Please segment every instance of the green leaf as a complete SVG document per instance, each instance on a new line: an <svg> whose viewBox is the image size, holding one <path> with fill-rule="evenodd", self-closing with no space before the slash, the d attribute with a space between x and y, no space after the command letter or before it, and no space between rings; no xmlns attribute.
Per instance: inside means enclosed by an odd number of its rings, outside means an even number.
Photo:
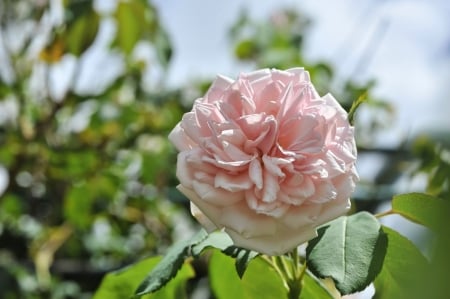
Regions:
<svg viewBox="0 0 450 299"><path fill-rule="evenodd" d="M316 278L311 274L307 271L303 277L303 282L301 294L300 299L334 299L334 297L322 283Z"/></svg>
<svg viewBox="0 0 450 299"><path fill-rule="evenodd" d="M116 17L118 27L117 28L117 32L116 39L115 43L128 55L133 49L135 45L140 38L140 31L139 24L136 19L133 9L132 2L128 2L120 1L117 7L115 18ZM142 9L140 13L144 13Z"/></svg>
<svg viewBox="0 0 450 299"><path fill-rule="evenodd" d="M361 212L353 215L341 217L318 229L318 237L310 241L306 250L308 267L315 276L322 278L329 277L333 279L338 290L343 294L350 294L362 290L372 282L381 269L384 257L386 253L386 236L382 231L378 221L372 214L365 212Z"/></svg>
<svg viewBox="0 0 450 299"><path fill-rule="evenodd" d="M119 46L122 51L129 55L137 42L142 39L146 38L151 39L155 33L157 26L156 19L154 15L153 9L145 0L136 0L132 1L119 1L115 14L115 17L118 25L116 37L113 43L115 46Z"/></svg>
<svg viewBox="0 0 450 299"><path fill-rule="evenodd" d="M64 37L66 41L67 49L68 51L76 56L80 56L94 41L97 35L99 27L99 15L92 9L78 18L71 24L70 24Z"/></svg>
<svg viewBox="0 0 450 299"><path fill-rule="evenodd" d="M86 183L82 183L71 188L67 194L64 200L64 214L67 220L76 227L82 229L87 229L93 220L93 216L91 210L93 199L93 195L89 191L89 189Z"/></svg>
<svg viewBox="0 0 450 299"><path fill-rule="evenodd" d="M348 113L348 119L351 125L354 121L354 116L356 112L360 105L368 100L368 96L367 91L366 91L357 98L352 104Z"/></svg>
<svg viewBox="0 0 450 299"><path fill-rule="evenodd" d="M64 199L64 210L65 216L69 222L79 229L87 229L95 218L95 214L105 212L102 210L97 212L95 208L97 206L106 205L113 197L116 191L116 186L110 177L98 175L84 182L74 185L69 191Z"/></svg>
<svg viewBox="0 0 450 299"><path fill-rule="evenodd" d="M207 237L207 234L203 229L190 239L179 242L172 246L158 265L149 273L136 290L135 294L139 296L157 291L169 282L177 273L183 264L185 260L190 254L191 247L196 244L197 244Z"/></svg>
<svg viewBox="0 0 450 299"><path fill-rule="evenodd" d="M217 231L209 234L203 241L196 245L192 247L192 252L193 256L199 256L204 249L211 248L215 248L220 250L231 257L235 258L235 265L236 271L239 277L242 278L250 261L254 258L260 254L257 252L241 248L234 246L231 238L225 232L221 231Z"/></svg>
<svg viewBox="0 0 450 299"><path fill-rule="evenodd" d="M244 277L241 280L234 269L234 259L218 251L214 251L211 257L209 265L209 275L212 291L217 299L223 299L236 298L243 299L266 298L286 298L286 290L281 279L271 266L265 262L262 258L257 258L251 261Z"/></svg>
<svg viewBox="0 0 450 299"><path fill-rule="evenodd" d="M428 270L428 263L425 258L413 243L395 231L386 227L382 227L383 231L387 234L388 242L387 250L382 269L380 273L374 282L376 292L374 298L379 299L386 299L397 298L401 299L405 298L432 298L420 293L426 289L424 278Z"/></svg>
<svg viewBox="0 0 450 299"><path fill-rule="evenodd" d="M170 60L172 56L172 49L170 40L168 34L161 28L159 28L159 29L156 33L154 40L154 42L158 59L163 67L166 68L168 67Z"/></svg>
<svg viewBox="0 0 450 299"><path fill-rule="evenodd" d="M186 288L187 280L192 278L196 275L192 267L189 263L185 262L182 267L178 272L176 276L167 284L165 286L154 293L144 296L144 298L149 299L187 299Z"/></svg>
<svg viewBox="0 0 450 299"><path fill-rule="evenodd" d="M254 40L250 39L240 41L235 48L235 55L238 59L245 60L251 59L256 55L258 51L258 47Z"/></svg>
<svg viewBox="0 0 450 299"><path fill-rule="evenodd" d="M92 299L117 299L130 298L138 284L145 276L148 272L148 270L154 267L161 259L161 257L151 257L126 268L107 274L103 279L100 286L97 290Z"/></svg>
<svg viewBox="0 0 450 299"><path fill-rule="evenodd" d="M442 160L436 169L431 175L429 181L429 185L427 186L427 190L431 192L429 193L435 194L439 194L439 192L443 189L446 184L446 180L448 183L450 180L450 166L446 162Z"/></svg>
<svg viewBox="0 0 450 299"><path fill-rule="evenodd" d="M216 231L211 233L205 238L200 242L192 247L192 255L196 257L200 256L200 255L203 251L204 250L208 248L214 248L218 249L222 251L226 250L228 247L233 246L233 242L229 235L222 231Z"/></svg>
<svg viewBox="0 0 450 299"><path fill-rule="evenodd" d="M393 197L392 206L392 210L410 220L428 227L436 232L442 231L448 228L449 222L448 214L450 216L450 202L438 198L433 196L421 193L410 193L408 194L402 194Z"/></svg>
<svg viewBox="0 0 450 299"><path fill-rule="evenodd" d="M151 257L121 270L107 274L103 280L100 286L94 295L93 299L116 299L131 298L138 284L145 276L148 272L149 269L154 268L161 259L161 257ZM192 268L189 264L185 263L179 272L176 278L157 292L145 298L157 299L170 298L179 299L177 298L182 298L185 291L185 287L186 281L194 276L194 272Z"/></svg>
<svg viewBox="0 0 450 299"><path fill-rule="evenodd" d="M24 204L20 199L19 197L14 194L10 193L6 193L8 194L1 196L0 205L0 220L4 220L5 217L13 219L19 219L22 214L23 214L24 208Z"/></svg>
<svg viewBox="0 0 450 299"><path fill-rule="evenodd" d="M259 255L259 253L255 251L250 250L234 246L231 246L224 250L223 252L228 255L235 258L235 268L237 273L240 278L242 278L251 260L252 260Z"/></svg>

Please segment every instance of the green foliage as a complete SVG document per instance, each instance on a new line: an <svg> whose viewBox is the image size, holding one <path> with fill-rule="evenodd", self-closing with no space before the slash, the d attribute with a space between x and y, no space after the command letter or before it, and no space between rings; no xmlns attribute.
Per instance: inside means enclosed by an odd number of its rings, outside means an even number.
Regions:
<svg viewBox="0 0 450 299"><path fill-rule="evenodd" d="M192 255L195 257L199 257L202 252L206 249L211 248L216 248L222 251L224 251L231 246L233 246L233 243L231 239L227 234L222 231L216 231L211 233L199 243L192 247Z"/></svg>
<svg viewBox="0 0 450 299"><path fill-rule="evenodd" d="M333 299L335 298L328 290L326 286L324 286L322 282L318 280L318 279L308 272L304 275L303 280L302 290L301 292L300 299Z"/></svg>
<svg viewBox="0 0 450 299"><path fill-rule="evenodd" d="M148 275L137 288L135 293L138 297L148 293L152 293L160 289L173 279L183 264L186 258L190 255L191 247L197 244L206 238L207 234L203 229L201 231L192 237L192 238L182 242L177 243L171 247L164 257Z"/></svg>
<svg viewBox="0 0 450 299"><path fill-rule="evenodd" d="M131 55L136 43L145 42L160 52L151 62L151 66L160 69L161 79L170 60L171 45L153 6L142 0L120 1L113 12L100 14L90 0L63 1L60 12L57 2L36 2L19 0L2 2L0 12L2 38L19 31L21 35L15 47L6 47L4 52L5 64L0 65L0 103L18 108L13 111L7 111L8 119L0 122L0 165L8 169L8 184L0 199L0 252L15 252L10 258L27 275L19 276L9 268L4 269L18 281L13 293L16 298L48 298L67 282L61 279L85 270L85 277L95 277L70 283L75 286L72 296L82 298L94 290L102 273L161 250L172 242L173 217L185 210L168 200L169 183L175 180L174 163L176 155L166 137L185 109L179 101L183 96L180 90L169 90L157 82L158 92L144 85L143 78L149 66L135 60ZM99 26L107 19L116 21L119 29L112 38L114 49L104 47L103 52L124 58L122 72L102 86L96 82L106 81L107 73L97 72L92 91L81 91L76 85L86 79L82 77L86 66L83 61L98 34ZM68 59L74 64L73 69L61 75L57 73ZM67 83L67 89L56 94L53 87L60 86L60 75ZM62 239L55 238L53 233L68 228L72 232ZM50 10L63 17L60 21L50 22L48 16ZM65 266L65 262L78 266L74 268ZM37 268L36 274L27 268Z"/></svg>
<svg viewBox="0 0 450 299"><path fill-rule="evenodd" d="M450 200L450 158L449 160L450 144L448 138L448 132L443 131L441 136L431 137L433 136L419 136L415 141L412 147L413 154L419 159L419 164L415 170L415 174L421 173L426 174L428 181L426 192L445 200Z"/></svg>
<svg viewBox="0 0 450 299"><path fill-rule="evenodd" d="M240 278L242 278L247 269L248 266L251 260L252 260L260 254L257 252L234 246L231 246L226 249L223 252L228 255L235 258L235 264L236 272Z"/></svg>
<svg viewBox="0 0 450 299"><path fill-rule="evenodd" d="M121 299L133 297L135 289L137 288L138 284L147 274L149 270L154 268L162 259L159 257L152 257L136 263L126 268L107 274L92 299ZM161 289L155 293L144 297L150 299L162 298L171 299L186 298L186 281L194 276L193 270L189 264L187 263L181 266L177 277L173 279Z"/></svg>
<svg viewBox="0 0 450 299"><path fill-rule="evenodd" d="M136 43L144 37L148 30L152 30L155 26L152 14L148 14L146 11L146 6L145 1L137 0L139 1L119 1L115 14L115 17L117 21L118 31L114 42L127 54L131 53Z"/></svg>
<svg viewBox="0 0 450 299"><path fill-rule="evenodd" d="M233 246L232 241L228 235L223 232L219 231L208 234L202 229L190 239L176 243L171 247L162 260L158 263L141 283L136 290L136 295L140 296L158 291L173 279L181 267L188 257L193 257L198 258L203 251L210 248L218 249L225 254L235 258L235 268L237 274L241 279L249 264L258 254L258 253Z"/></svg>
<svg viewBox="0 0 450 299"><path fill-rule="evenodd" d="M317 276L322 278L331 277L334 281L338 290L343 294L349 294L362 290L369 285L380 271L386 251L386 237L380 229L380 225L377 219L372 215L366 212L361 212L350 216L343 216L333 221L321 228L318 232L319 236L309 242L307 249L307 259L309 269Z"/></svg>
<svg viewBox="0 0 450 299"><path fill-rule="evenodd" d="M259 298L263 299L276 298L285 298L286 292L280 277L269 264L268 264L261 258L256 258L250 262L248 269L242 279L239 278L234 266L234 259L216 250L212 254L209 263L209 277L212 290L217 299L239 298L246 299Z"/></svg>
<svg viewBox="0 0 450 299"><path fill-rule="evenodd" d="M208 235L208 237L198 244L194 245L192 249L192 253L194 257L198 257L205 249L211 248L215 248L220 250L224 253L234 258L235 258L235 266L237 274L241 279L244 274L250 261L260 254L259 253L234 246L232 240L227 234L222 231L217 231Z"/></svg>
<svg viewBox="0 0 450 299"><path fill-rule="evenodd" d="M411 193L409 194L403 194L394 196L392 203L392 208L393 212L397 213L412 221L428 227L438 233L444 231L448 226L450 224L448 216L450 215L450 202L437 198L433 196L421 193Z"/></svg>
<svg viewBox="0 0 450 299"><path fill-rule="evenodd" d="M424 298L429 297L425 294L429 292L424 284L426 275L428 275L430 269L428 262L422 254L413 243L394 230L383 226L383 230L387 236L389 244L381 271L374 282L376 293L374 298L379 299L397 298L401 299L412 298Z"/></svg>
<svg viewBox="0 0 450 299"><path fill-rule="evenodd" d="M95 294L94 293L93 299L114 298L131 298L133 295L136 288L141 280L147 275L148 271L156 266L161 259L161 257L152 257L136 263L126 268L113 272L109 273L104 277L102 282Z"/></svg>
<svg viewBox="0 0 450 299"><path fill-rule="evenodd" d="M448 272L450 268L450 261L448 254L450 251L450 236L447 231L450 226L450 202L431 195L418 193L396 195L393 199L392 204L392 212L399 214L412 221L423 225L431 229L432 232L429 237L428 254L430 265L426 266L419 263L416 270L416 275L410 278L419 281L422 284L413 289L415 298L429 297L436 298L446 298L450 290L450 287L445 277L448 277ZM394 251L402 246L410 241L400 238L395 231L390 232L401 241L402 245L394 244L390 245L393 255L398 254ZM411 263L416 263L416 254L412 253L403 257ZM401 272L395 272L399 268L394 268L393 273L400 276L405 275ZM418 251L411 247L410 252ZM390 267L387 263L386 267ZM387 296L382 298L388 298Z"/></svg>
<svg viewBox="0 0 450 299"><path fill-rule="evenodd" d="M74 12L69 17L67 26L68 26L67 32L64 37L68 52L76 56L80 56L92 44L96 37L99 29L100 17L89 2L90 1L71 1L67 9L68 12Z"/></svg>
<svg viewBox="0 0 450 299"><path fill-rule="evenodd" d="M363 94L357 98L352 104L348 113L348 119L351 125L352 124L353 126L354 121L354 117L357 110L360 105L366 101L366 96L367 95Z"/></svg>

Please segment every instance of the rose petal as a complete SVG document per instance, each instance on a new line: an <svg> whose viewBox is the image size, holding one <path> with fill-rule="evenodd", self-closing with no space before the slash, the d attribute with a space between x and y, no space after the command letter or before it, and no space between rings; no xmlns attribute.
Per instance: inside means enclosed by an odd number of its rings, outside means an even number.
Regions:
<svg viewBox="0 0 450 299"><path fill-rule="evenodd" d="M249 171L249 176L251 180L256 186L258 189L262 189L263 187L263 175L261 163L259 159L254 159L250 162Z"/></svg>
<svg viewBox="0 0 450 299"><path fill-rule="evenodd" d="M209 103L213 103L222 99L223 95L223 94L230 86L234 81L234 80L222 75L218 75L210 87L204 98L204 101Z"/></svg>
<svg viewBox="0 0 450 299"><path fill-rule="evenodd" d="M220 222L223 226L236 232L247 238L269 234L274 234L276 231L276 221L272 217L260 214L256 214L251 210L248 207L244 202L240 204L232 205L225 207L221 210L220 218Z"/></svg>
<svg viewBox="0 0 450 299"><path fill-rule="evenodd" d="M182 121L180 125L183 130L185 133L191 140L197 144L200 144L203 136L201 135L201 131L197 122L197 120L194 112L190 112L183 115Z"/></svg>
<svg viewBox="0 0 450 299"><path fill-rule="evenodd" d="M189 151L181 151L177 156L177 162L176 175L179 180L180 180L181 184L187 187L188 188L192 188L192 185L193 177L191 169L188 165L187 161L187 157L189 157L190 153Z"/></svg>
<svg viewBox="0 0 450 299"><path fill-rule="evenodd" d="M286 213L282 219L283 223L288 227L292 229L297 229L305 226L320 225L321 223L317 224L320 214L322 210L322 206L319 204L304 204L297 207L293 207Z"/></svg>
<svg viewBox="0 0 450 299"><path fill-rule="evenodd" d="M174 144L178 151L182 151L189 150L196 146L196 144L192 139L188 137L179 123L175 127L170 133L168 137L170 141Z"/></svg>
<svg viewBox="0 0 450 299"><path fill-rule="evenodd" d="M320 225L326 223L348 212L351 206L350 200L349 199L345 199L343 200L335 200L325 203L322 208L322 211L317 220L319 226Z"/></svg>
<svg viewBox="0 0 450 299"><path fill-rule="evenodd" d="M196 207L201 210L204 216L208 219L218 228L222 228L219 221L218 222L220 215L220 209L200 199L194 190L187 188L181 184L177 186L177 189L183 194L192 202L193 202ZM211 227L209 223L205 222L209 226L207 227ZM195 214L198 215L200 214Z"/></svg>
<svg viewBox="0 0 450 299"><path fill-rule="evenodd" d="M301 244L317 236L316 230L311 227L304 227L294 231L291 230L281 229L274 234L268 234L264 236L246 237L241 234L236 232L231 229L227 228L225 230L230 236L235 244L238 246L256 251L270 256L281 255L291 250Z"/></svg>
<svg viewBox="0 0 450 299"><path fill-rule="evenodd" d="M273 175L267 171L263 171L263 182L264 180L263 186L262 193L263 191L262 200L262 201L267 203L274 202L277 198L277 194L280 189L280 186L278 182L278 178Z"/></svg>
<svg viewBox="0 0 450 299"><path fill-rule="evenodd" d="M192 188L196 193L201 200L217 206L226 206L234 204L239 201L244 200L244 191L236 192L230 192L225 190L221 188L216 188L208 184L203 183L194 180L192 183Z"/></svg>
<svg viewBox="0 0 450 299"><path fill-rule="evenodd" d="M252 183L247 173L243 173L236 175L229 175L223 172L219 172L215 177L214 183L214 187L217 188L221 188L231 192L235 192L249 189L253 184Z"/></svg>
<svg viewBox="0 0 450 299"><path fill-rule="evenodd" d="M204 214L201 211L195 204L191 202L190 207L191 214L195 217L200 224L205 228L208 233L212 232L217 229L217 226Z"/></svg>

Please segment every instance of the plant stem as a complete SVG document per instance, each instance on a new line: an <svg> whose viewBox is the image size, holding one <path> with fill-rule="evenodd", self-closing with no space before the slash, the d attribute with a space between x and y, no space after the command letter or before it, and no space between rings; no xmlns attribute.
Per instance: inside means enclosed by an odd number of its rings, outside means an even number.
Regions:
<svg viewBox="0 0 450 299"><path fill-rule="evenodd" d="M390 215L395 213L394 211L390 210L386 211L383 212L379 213L378 213L374 215L376 218L379 218Z"/></svg>
<svg viewBox="0 0 450 299"><path fill-rule="evenodd" d="M304 274L306 271L306 260L303 264L298 253L297 248L282 256L274 256L270 257L266 256L263 256L264 261L270 265L277 272L281 278L287 291L287 299L299 299L301 293L303 282L302 282Z"/></svg>
<svg viewBox="0 0 450 299"><path fill-rule="evenodd" d="M299 259L297 248L294 248L289 254L290 259L291 257L292 274L293 274L291 278L289 279L287 283L289 288L288 289L288 299L299 299L300 297L301 292L302 288L302 280L304 273L306 269L306 263L302 265L300 264Z"/></svg>

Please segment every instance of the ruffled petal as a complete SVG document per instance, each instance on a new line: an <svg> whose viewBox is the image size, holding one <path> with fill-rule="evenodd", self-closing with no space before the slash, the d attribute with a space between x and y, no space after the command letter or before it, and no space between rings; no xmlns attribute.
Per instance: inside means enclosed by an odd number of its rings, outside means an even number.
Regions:
<svg viewBox="0 0 450 299"><path fill-rule="evenodd" d="M226 206L235 204L237 202L244 200L244 191L230 192L221 188L216 188L208 184L202 183L198 181L194 180L192 183L192 188L201 200L210 204L218 206ZM199 207L198 203L196 203Z"/></svg>
<svg viewBox="0 0 450 299"><path fill-rule="evenodd" d="M253 184L249 177L247 173L243 173L236 175L230 175L223 172L220 172L215 176L214 185L215 188L221 188L228 191L232 192L236 192L246 190L250 188Z"/></svg>

